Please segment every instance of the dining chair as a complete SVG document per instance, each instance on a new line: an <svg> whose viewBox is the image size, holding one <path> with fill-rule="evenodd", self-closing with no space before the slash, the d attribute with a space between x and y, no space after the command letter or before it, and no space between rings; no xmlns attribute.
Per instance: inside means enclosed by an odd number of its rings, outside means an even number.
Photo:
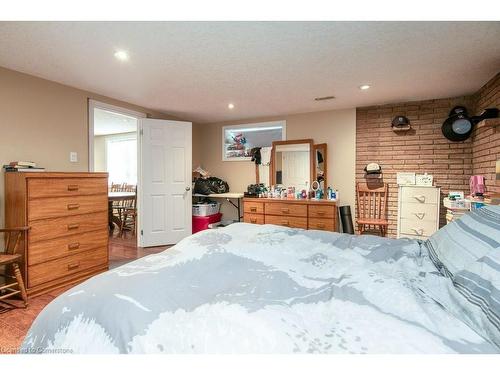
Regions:
<svg viewBox="0 0 500 375"><path fill-rule="evenodd" d="M0 284L0 301L4 301L19 294L24 302L24 308L29 304L25 287L20 270L20 266L22 263L22 254L17 253L22 236L26 234L29 227L18 227L20 228L0 229L0 233L4 233L4 251L0 253L0 266L4 266L4 272L0 276L3 276L4 284ZM13 270L12 274L8 272L10 267ZM3 302L10 305L15 307L17 307L9 303Z"/></svg>
<svg viewBox="0 0 500 375"><path fill-rule="evenodd" d="M112 211L112 215L122 219L122 213L123 201L120 201L116 200L112 202L112 206L113 210ZM109 188L110 192L121 192L125 191L124 188L125 190L126 183L114 183L112 182Z"/></svg>
<svg viewBox="0 0 500 375"><path fill-rule="evenodd" d="M109 189L110 189L110 192L118 192L122 191L124 185L123 183L119 184L116 184L112 182Z"/></svg>
<svg viewBox="0 0 500 375"><path fill-rule="evenodd" d="M126 230L130 230L134 236L136 233L137 212L136 208L137 194L131 199L127 199L123 201L123 206L120 208L121 212L121 218L120 235L123 236ZM125 191L137 193L137 185L130 185L126 184L124 188L126 189Z"/></svg>
<svg viewBox="0 0 500 375"><path fill-rule="evenodd" d="M378 228L380 235L384 237L387 234L388 222L386 211L388 195L388 184L384 183L382 186L374 188L368 186L367 184L357 183L356 185L357 203L357 220L356 220L360 234L362 234L373 227Z"/></svg>

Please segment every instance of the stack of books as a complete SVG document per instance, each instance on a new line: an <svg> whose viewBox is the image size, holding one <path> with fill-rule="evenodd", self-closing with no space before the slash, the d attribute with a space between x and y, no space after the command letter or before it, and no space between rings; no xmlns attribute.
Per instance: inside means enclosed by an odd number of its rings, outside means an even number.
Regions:
<svg viewBox="0 0 500 375"><path fill-rule="evenodd" d="M469 211L468 209L448 209L446 215L447 224L450 223L450 222L458 219L465 214L465 213Z"/></svg>
<svg viewBox="0 0 500 375"><path fill-rule="evenodd" d="M6 172L41 172L45 171L45 168L37 167L37 166L35 162L25 161L13 161L15 162L11 162L7 165L3 165Z"/></svg>

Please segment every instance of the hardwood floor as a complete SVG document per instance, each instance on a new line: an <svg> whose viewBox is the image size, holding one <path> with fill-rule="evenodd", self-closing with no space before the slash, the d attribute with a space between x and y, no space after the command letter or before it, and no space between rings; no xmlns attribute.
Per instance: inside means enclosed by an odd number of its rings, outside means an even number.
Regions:
<svg viewBox="0 0 500 375"><path fill-rule="evenodd" d="M142 248L136 246L136 238L128 233L126 231L126 235L123 239L115 233L109 240L109 251L110 269L115 268L136 259L138 259L148 255L158 253L170 247L171 246L166 246Z"/></svg>
<svg viewBox="0 0 500 375"><path fill-rule="evenodd" d="M27 308L11 309L3 309L0 305L0 354L16 353L32 323L41 310L56 297L72 286L29 299L29 304ZM142 248L136 246L136 239L127 232L126 237L120 238L115 231L114 235L110 236L109 247L109 263L110 269L115 268L134 260L152 254L158 253L168 248L169 246Z"/></svg>

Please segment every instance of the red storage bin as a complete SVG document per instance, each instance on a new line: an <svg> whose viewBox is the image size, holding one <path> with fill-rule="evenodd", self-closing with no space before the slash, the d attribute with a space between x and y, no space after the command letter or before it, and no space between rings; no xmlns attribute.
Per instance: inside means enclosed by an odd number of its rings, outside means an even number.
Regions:
<svg viewBox="0 0 500 375"><path fill-rule="evenodd" d="M214 223L216 223L220 221L222 217L222 213L217 213L212 215L206 216L193 216L192 219L192 232L193 234L203 230L208 229L208 225Z"/></svg>

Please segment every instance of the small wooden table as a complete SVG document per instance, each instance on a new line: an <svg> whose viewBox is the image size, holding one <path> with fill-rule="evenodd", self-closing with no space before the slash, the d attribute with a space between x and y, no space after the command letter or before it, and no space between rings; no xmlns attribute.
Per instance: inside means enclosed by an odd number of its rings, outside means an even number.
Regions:
<svg viewBox="0 0 500 375"><path fill-rule="evenodd" d="M108 192L108 214L109 228L111 232L113 229L113 223L117 225L120 229L121 225L121 219L113 215L113 202L117 201L121 201L136 198L136 192Z"/></svg>

